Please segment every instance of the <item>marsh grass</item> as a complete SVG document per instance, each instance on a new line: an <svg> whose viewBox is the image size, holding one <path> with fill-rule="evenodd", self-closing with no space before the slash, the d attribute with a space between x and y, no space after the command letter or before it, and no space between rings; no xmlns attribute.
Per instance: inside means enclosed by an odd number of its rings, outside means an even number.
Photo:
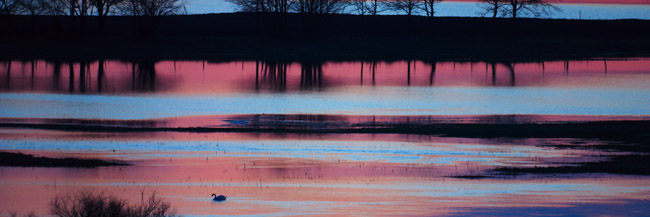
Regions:
<svg viewBox="0 0 650 217"><path fill-rule="evenodd" d="M139 203L129 203L128 201L106 193L107 192L96 192L92 190L85 190L74 194L58 195L53 199L50 205L50 214L59 217L174 217L178 216L170 204L157 196L155 191L146 199L144 190L141 191L141 198Z"/></svg>

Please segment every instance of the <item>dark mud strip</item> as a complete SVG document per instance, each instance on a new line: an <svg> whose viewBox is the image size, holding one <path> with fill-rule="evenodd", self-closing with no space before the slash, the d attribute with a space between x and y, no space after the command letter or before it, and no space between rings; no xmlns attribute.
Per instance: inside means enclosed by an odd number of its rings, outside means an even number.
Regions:
<svg viewBox="0 0 650 217"><path fill-rule="evenodd" d="M477 179L535 174L543 175L604 173L613 174L650 175L650 120L642 116L569 116L515 115L459 116L348 116L326 115L236 115L238 116L184 117L150 120L100 120L8 118L0 119L0 127L90 132L178 132L201 133L229 132L246 133L307 134L313 135L324 134L384 134L429 135L448 137L475 138L515 138L519 139L534 138L570 138L577 139L576 143L560 144L547 144L558 149L590 149L602 151L602 161L577 163L565 163L542 167L515 167L490 169L481 174L460 174L453 178ZM601 140L602 144L585 146L580 143L581 139L590 140Z"/></svg>
<svg viewBox="0 0 650 217"><path fill-rule="evenodd" d="M90 168L100 167L107 166L128 166L130 165L125 163L119 162L111 162L102 160L94 159L63 158L36 157L32 155L28 155L19 153L0 152L0 166L19 167L67 167Z"/></svg>
<svg viewBox="0 0 650 217"><path fill-rule="evenodd" d="M139 125L132 126L118 125L50 123L0 123L0 127L77 131L106 132L192 132L199 133L222 132L267 133L295 133L299 134L332 133L379 134L405 134L428 135L474 138L495 138L499 137L518 138L593 138L623 140L645 138L650 134L650 121L642 120L638 121L607 121L568 123L551 123L533 124L529 123L519 124L515 123L497 124L451 123L376 123L372 122L368 123L346 124L347 123L330 124L315 122L277 122L268 125L262 124L249 124L202 127L154 127Z"/></svg>
<svg viewBox="0 0 650 217"><path fill-rule="evenodd" d="M605 173L614 174L637 175L650 175L650 155L626 155L624 156L618 156L610 157L610 160L606 161L582 163L576 166L543 167L523 168L515 168L511 167L505 168L498 168L493 171L498 172L504 175L512 175L514 176L528 174L567 174L590 173Z"/></svg>

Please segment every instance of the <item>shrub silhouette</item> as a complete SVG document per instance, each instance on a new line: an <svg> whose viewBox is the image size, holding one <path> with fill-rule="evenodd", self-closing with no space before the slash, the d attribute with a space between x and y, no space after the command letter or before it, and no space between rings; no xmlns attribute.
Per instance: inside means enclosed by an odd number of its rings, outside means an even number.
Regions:
<svg viewBox="0 0 650 217"><path fill-rule="evenodd" d="M62 217L174 217L178 216L169 203L157 197L155 191L147 198L144 197L144 191L141 191L141 199L139 203L133 204L129 204L126 200L115 197L104 192L97 193L93 191L88 190L79 192L75 194L61 195L57 195L52 201L50 205L50 213L55 216Z"/></svg>

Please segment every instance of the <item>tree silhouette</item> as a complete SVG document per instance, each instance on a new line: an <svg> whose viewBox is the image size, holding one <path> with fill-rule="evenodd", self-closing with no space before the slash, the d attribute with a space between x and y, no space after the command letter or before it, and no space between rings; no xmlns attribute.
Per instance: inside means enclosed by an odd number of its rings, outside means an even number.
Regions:
<svg viewBox="0 0 650 217"><path fill-rule="evenodd" d="M110 10L125 0L90 0L90 4L96 9L96 12L97 16L104 17L110 14L113 10Z"/></svg>
<svg viewBox="0 0 650 217"><path fill-rule="evenodd" d="M293 2L288 0L226 0L226 1L235 5L239 11L248 12L264 12L283 13L287 13L290 7Z"/></svg>
<svg viewBox="0 0 650 217"><path fill-rule="evenodd" d="M326 14L339 13L343 12L348 5L348 0L295 0L292 5L293 11L300 13L319 14Z"/></svg>
<svg viewBox="0 0 650 217"><path fill-rule="evenodd" d="M16 0L0 0L0 15L4 15L15 14L19 13L20 7L20 1Z"/></svg>
<svg viewBox="0 0 650 217"><path fill-rule="evenodd" d="M435 13L435 7L434 9L435 4L436 4L443 1L444 0L423 0L423 6L424 4L423 10L424 10L427 17L434 17Z"/></svg>
<svg viewBox="0 0 650 217"><path fill-rule="evenodd" d="M550 14L554 11L559 11L559 8L551 4L549 0L505 0L510 10L503 10L509 15L514 19L515 19L520 15L524 14L533 16L537 17Z"/></svg>
<svg viewBox="0 0 650 217"><path fill-rule="evenodd" d="M20 9L20 10L23 14L32 15L37 15L41 14L41 9L40 4L41 0L22 0L18 1L18 2Z"/></svg>
<svg viewBox="0 0 650 217"><path fill-rule="evenodd" d="M368 8L366 0L351 0L350 3L356 13L356 14L361 15L369 14L370 12L370 8Z"/></svg>
<svg viewBox="0 0 650 217"><path fill-rule="evenodd" d="M482 3L479 7L483 8L484 12L482 15L484 16L488 14L492 14L492 18L496 18L498 15L499 11L503 9L503 8L507 2L507 0L478 0Z"/></svg>
<svg viewBox="0 0 650 217"><path fill-rule="evenodd" d="M45 15L70 15L69 11L68 13L70 4L68 0L40 0L38 1L38 5L40 8L40 14Z"/></svg>
<svg viewBox="0 0 650 217"><path fill-rule="evenodd" d="M384 10L384 8L380 5L383 5L385 2L382 0L369 0L371 1L367 1L366 6L368 7L370 16L371 15L376 15Z"/></svg>
<svg viewBox="0 0 650 217"><path fill-rule="evenodd" d="M416 11L420 9L418 4L423 0L391 0L393 1L388 1L386 4L389 9L396 11L402 11L406 13L409 16L413 15Z"/></svg>
<svg viewBox="0 0 650 217"><path fill-rule="evenodd" d="M126 0L121 4L119 4L118 9L119 12L124 15L139 16L160 16L180 14L186 14L187 12L185 6L188 2L185 0Z"/></svg>

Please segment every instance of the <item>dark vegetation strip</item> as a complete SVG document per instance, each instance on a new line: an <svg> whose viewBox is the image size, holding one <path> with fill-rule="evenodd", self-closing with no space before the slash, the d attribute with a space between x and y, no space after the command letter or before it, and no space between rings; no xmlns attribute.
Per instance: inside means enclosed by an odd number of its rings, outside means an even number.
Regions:
<svg viewBox="0 0 650 217"><path fill-rule="evenodd" d="M466 179L480 179L495 178L495 176L477 175L460 175L456 176L447 176L451 178Z"/></svg>
<svg viewBox="0 0 650 217"><path fill-rule="evenodd" d="M20 153L0 152L0 166L21 167L69 167L90 168L106 166L128 166L129 164L118 162L111 162L102 160L94 159L63 158L36 157L32 155L28 155Z"/></svg>
<svg viewBox="0 0 650 217"><path fill-rule="evenodd" d="M331 127L318 125L312 126L308 123L297 125L282 125L276 124L271 126L259 125L240 126L228 125L221 127L181 127L175 128L165 127L121 126L99 125L67 124L10 123L0 123L0 127L25 128L56 130L102 132L191 132L200 133L223 132L260 133L350 133L375 134L408 134L431 135L476 138L494 138L498 137L521 138L617 138L634 137L647 138L650 134L650 121L641 120L637 121L606 121L571 123L535 124L463 124L453 123L431 124L417 124L383 123L379 125L368 123L345 125L336 125Z"/></svg>
<svg viewBox="0 0 650 217"><path fill-rule="evenodd" d="M627 175L650 175L650 155L625 155L623 156L612 156L609 160L596 162L590 162L582 163L577 166L544 167L521 168L513 167L498 168L493 171L503 174L504 175L542 174L569 174L592 173L624 174Z"/></svg>
<svg viewBox="0 0 650 217"><path fill-rule="evenodd" d="M151 17L105 17L101 24L99 17L33 16L1 16L0 19L2 58L61 58L96 59L100 58L125 59L194 59L219 61L240 60L318 61L338 60L400 60L407 59L430 60L546 60L612 57L631 57L650 56L650 20L576 20L461 18L447 17L435 18L404 16L360 16L336 14L311 15L303 14L234 13L222 14Z"/></svg>

